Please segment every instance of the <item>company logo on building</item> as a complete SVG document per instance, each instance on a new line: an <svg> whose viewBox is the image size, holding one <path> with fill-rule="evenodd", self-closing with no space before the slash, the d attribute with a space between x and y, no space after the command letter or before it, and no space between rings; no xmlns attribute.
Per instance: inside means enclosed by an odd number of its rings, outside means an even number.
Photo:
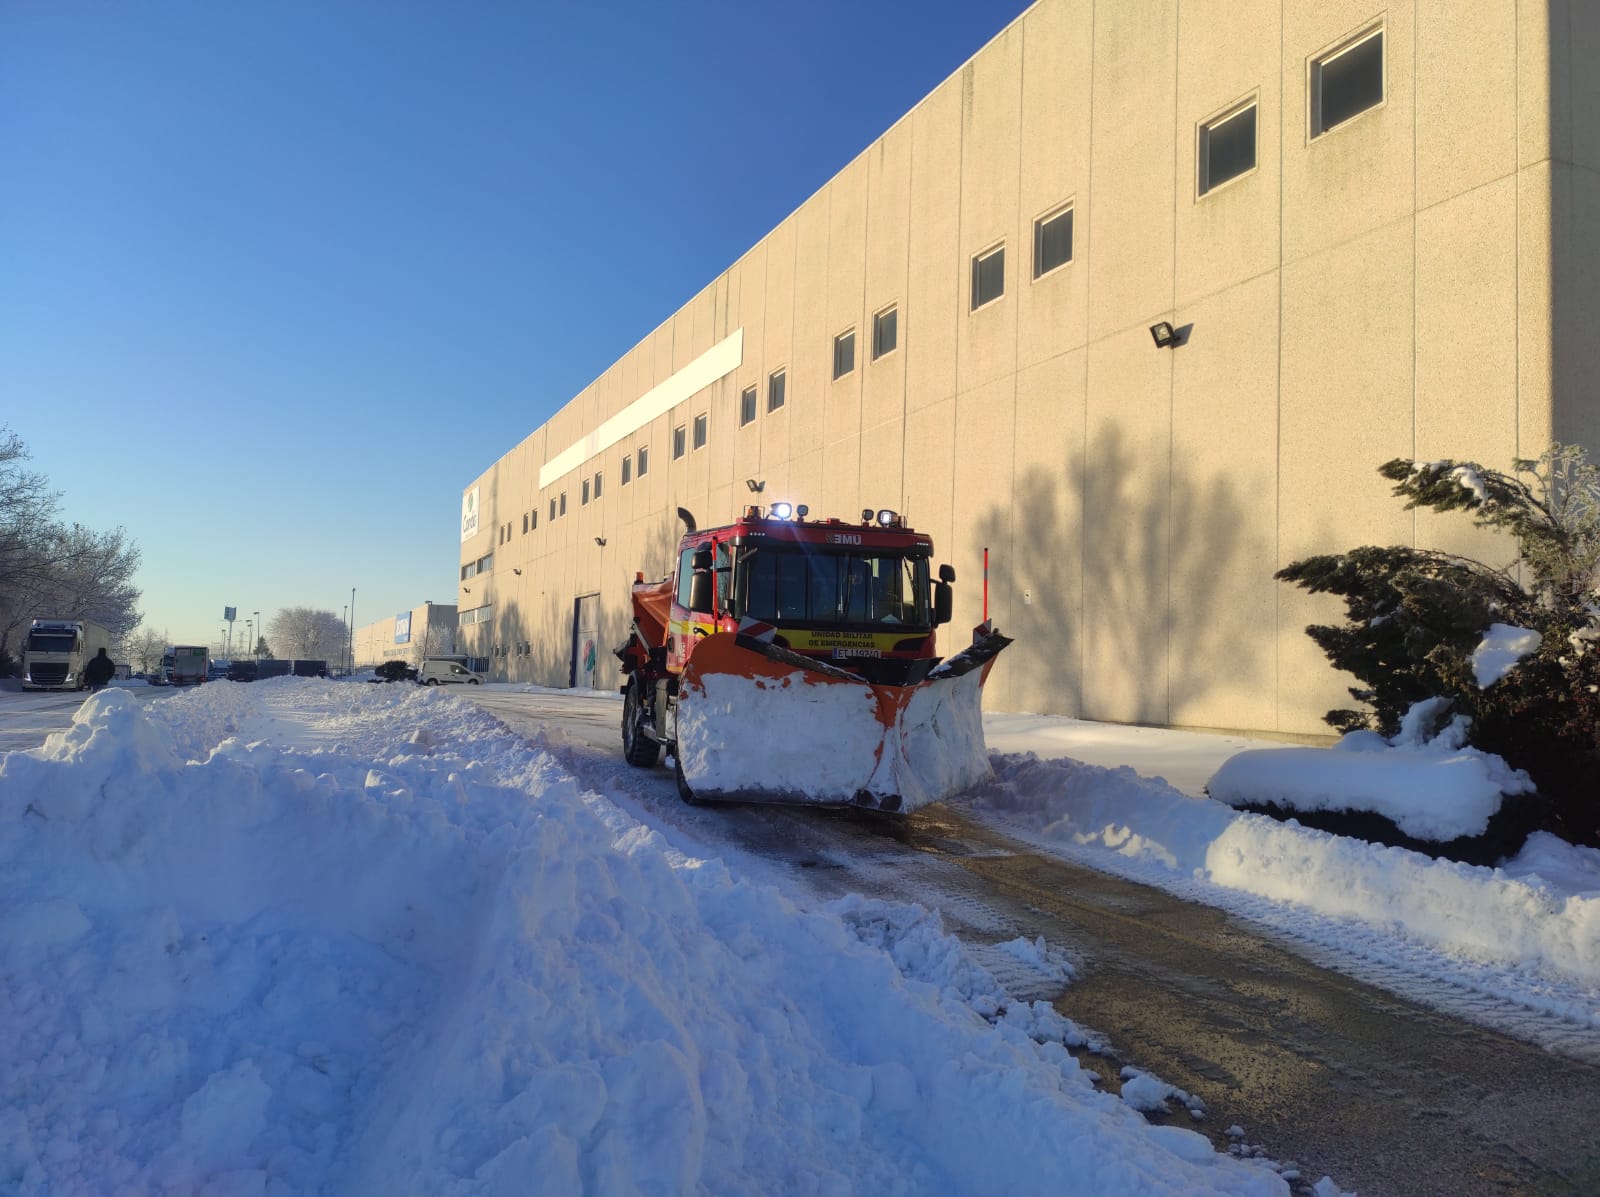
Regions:
<svg viewBox="0 0 1600 1197"><path fill-rule="evenodd" d="M464 493L462 508L462 519L461 540L464 543L478 534L479 527L479 488L475 487Z"/></svg>
<svg viewBox="0 0 1600 1197"><path fill-rule="evenodd" d="M409 611L396 615L395 620L394 643L399 644L409 643L412 612Z"/></svg>

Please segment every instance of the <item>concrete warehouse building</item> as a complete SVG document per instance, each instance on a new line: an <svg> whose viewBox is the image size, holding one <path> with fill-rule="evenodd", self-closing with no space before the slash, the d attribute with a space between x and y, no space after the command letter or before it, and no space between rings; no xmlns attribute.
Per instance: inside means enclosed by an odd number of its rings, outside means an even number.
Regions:
<svg viewBox="0 0 1600 1197"><path fill-rule="evenodd" d="M991 552L991 615L1018 643L998 662L986 694L989 707L1168 725L1316 734L1348 686L1302 631L1308 622L1338 618L1341 606L1272 580L1275 569L1300 557L1372 543L1431 545L1505 562L1513 550L1457 518L1405 511L1375 469L1392 456L1471 458L1502 469L1559 441L1600 447L1594 380L1600 372L1600 70L1600 4L1565 0L1040 0L683 307L464 490L458 648L489 659L495 678L613 688L634 571L658 578L671 569L681 504L705 526L727 522L750 500L806 502L814 517L855 518L864 507L899 509L958 571L956 619L940 644L953 652L980 617L983 549Z"/></svg>
<svg viewBox="0 0 1600 1197"><path fill-rule="evenodd" d="M353 662L356 669L372 667L390 660L400 660L413 665L428 653L453 653L458 636L458 611L455 605L427 603L356 629L353 633Z"/></svg>

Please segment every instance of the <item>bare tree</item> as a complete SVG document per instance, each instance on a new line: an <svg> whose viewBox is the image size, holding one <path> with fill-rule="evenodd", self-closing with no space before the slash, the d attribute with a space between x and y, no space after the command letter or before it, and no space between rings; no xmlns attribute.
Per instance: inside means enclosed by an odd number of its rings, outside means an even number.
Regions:
<svg viewBox="0 0 1600 1197"><path fill-rule="evenodd" d="M123 652L127 661L135 670L148 673L158 667L168 643L166 633L142 626L125 638L123 645Z"/></svg>
<svg viewBox="0 0 1600 1197"><path fill-rule="evenodd" d="M426 657L450 655L454 652L454 630L447 627L434 627L424 623L423 633L420 638L413 636L410 656L412 665L419 665Z"/></svg>
<svg viewBox="0 0 1600 1197"><path fill-rule="evenodd" d="M302 607L280 609L267 624L267 631L286 657L301 659L321 659L336 662L342 659L347 635L345 623L336 613Z"/></svg>
<svg viewBox="0 0 1600 1197"><path fill-rule="evenodd" d="M25 467L29 454L17 434L0 427L0 659L4 659L16 633L32 619L43 616L89 619L104 625L117 637L138 626L140 591L131 583L140 561L139 551L122 527L99 533L78 524L62 525L56 520L60 495L48 489L44 476Z"/></svg>

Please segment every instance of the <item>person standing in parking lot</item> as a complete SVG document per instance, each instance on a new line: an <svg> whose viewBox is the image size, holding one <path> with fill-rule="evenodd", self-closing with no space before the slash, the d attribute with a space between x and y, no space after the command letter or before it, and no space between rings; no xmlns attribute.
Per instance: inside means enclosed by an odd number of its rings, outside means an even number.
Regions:
<svg viewBox="0 0 1600 1197"><path fill-rule="evenodd" d="M116 668L105 647L100 647L98 654L84 667L84 675L94 691L99 691L113 678Z"/></svg>

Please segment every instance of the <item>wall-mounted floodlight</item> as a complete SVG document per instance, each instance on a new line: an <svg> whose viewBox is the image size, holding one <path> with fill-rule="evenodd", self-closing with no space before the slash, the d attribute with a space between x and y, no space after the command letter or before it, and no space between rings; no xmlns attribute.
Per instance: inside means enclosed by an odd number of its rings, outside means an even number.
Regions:
<svg viewBox="0 0 1600 1197"><path fill-rule="evenodd" d="M517 567L513 567L513 573L517 576L521 576L523 571Z"/></svg>
<svg viewBox="0 0 1600 1197"><path fill-rule="evenodd" d="M463 585L462 589L464 593L471 594L471 588Z"/></svg>
<svg viewBox="0 0 1600 1197"><path fill-rule="evenodd" d="M603 547L608 543L605 537L595 537L594 540L598 546Z"/></svg>
<svg viewBox="0 0 1600 1197"><path fill-rule="evenodd" d="M751 478L746 480L746 484L749 490L753 493L761 493L764 489L764 480Z"/></svg>
<svg viewBox="0 0 1600 1197"><path fill-rule="evenodd" d="M1171 322L1162 321L1150 326L1149 330L1157 348L1169 348L1175 346L1178 342L1178 336Z"/></svg>

